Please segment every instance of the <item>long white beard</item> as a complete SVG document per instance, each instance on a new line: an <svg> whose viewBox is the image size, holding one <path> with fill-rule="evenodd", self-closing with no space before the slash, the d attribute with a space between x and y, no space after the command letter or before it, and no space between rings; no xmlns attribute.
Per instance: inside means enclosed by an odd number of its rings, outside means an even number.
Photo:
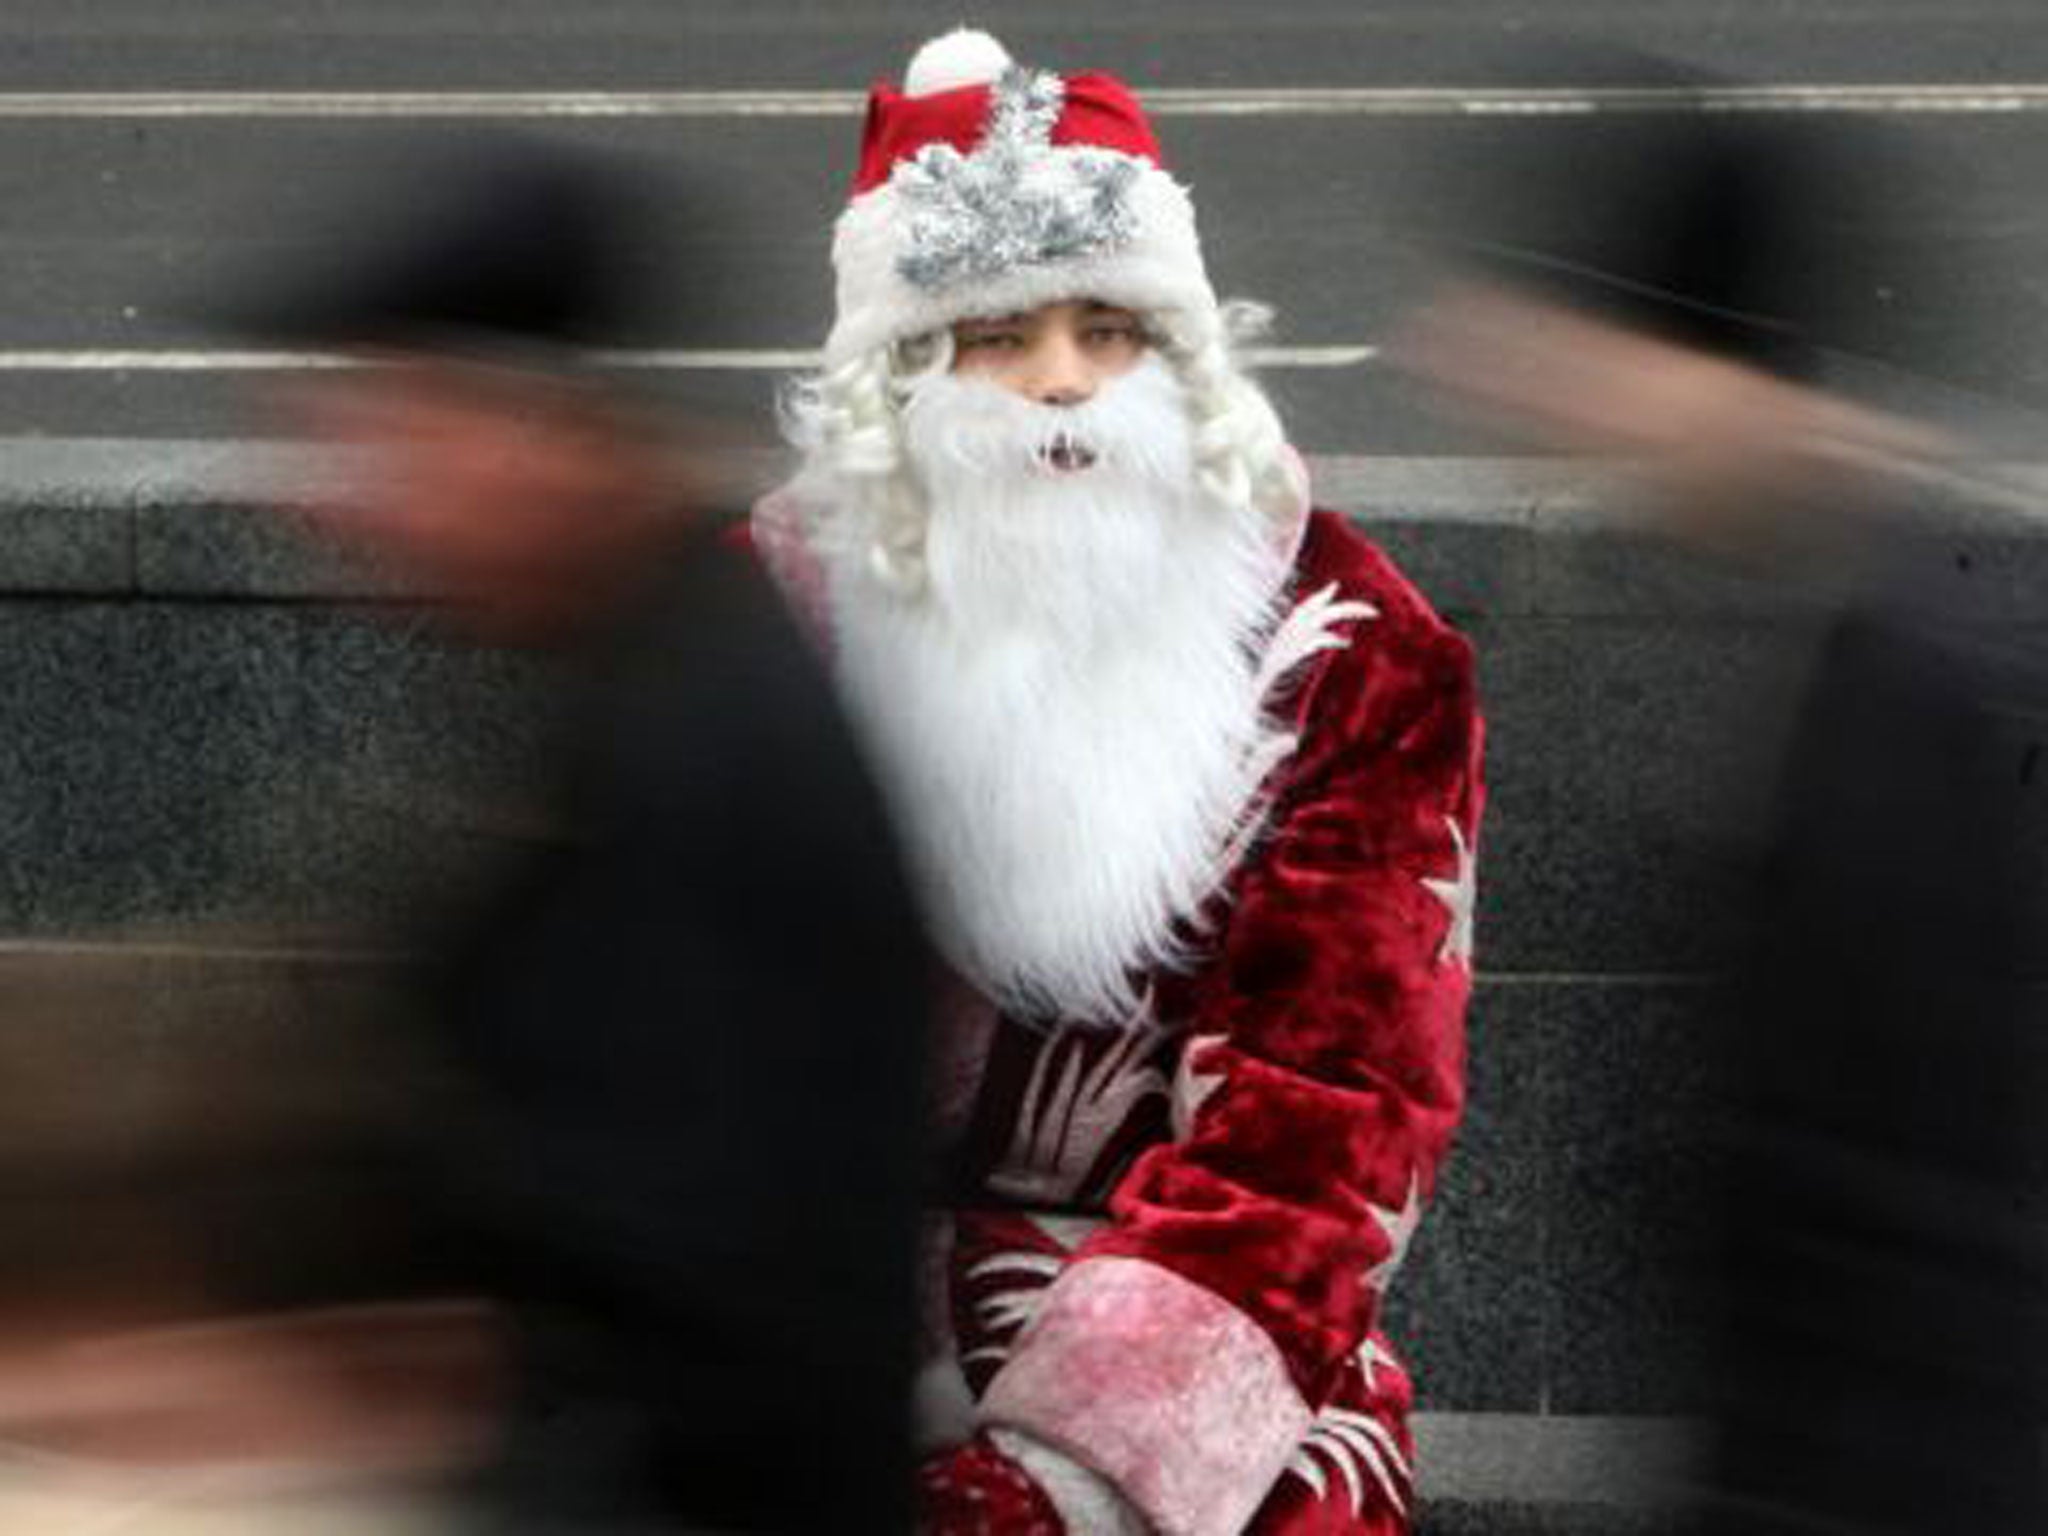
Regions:
<svg viewBox="0 0 2048 1536"><path fill-rule="evenodd" d="M906 409L906 447L929 504L925 586L910 596L881 583L855 548L827 551L838 668L855 716L868 733L907 836L941 946L965 974L1019 1013L1113 1022L1133 1015L1139 973L1182 958L1194 922L1227 874L1253 819L1260 784L1292 742L1261 715L1258 652L1274 620L1287 565L1251 509L1218 505L1197 488L1190 423L1180 386L1163 364L1150 359L1079 408L1042 407L987 383L946 375L922 382ZM1091 467L1063 473L1047 462L1052 443L1093 452Z"/></svg>

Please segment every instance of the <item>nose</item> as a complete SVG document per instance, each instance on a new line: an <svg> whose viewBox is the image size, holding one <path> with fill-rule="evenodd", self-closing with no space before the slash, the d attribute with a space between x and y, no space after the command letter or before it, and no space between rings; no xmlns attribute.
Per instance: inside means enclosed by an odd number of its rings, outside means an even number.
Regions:
<svg viewBox="0 0 2048 1536"><path fill-rule="evenodd" d="M1073 337L1056 331L1041 338L1035 348L1027 393L1040 404L1072 406L1084 403L1093 396L1097 382L1091 362Z"/></svg>

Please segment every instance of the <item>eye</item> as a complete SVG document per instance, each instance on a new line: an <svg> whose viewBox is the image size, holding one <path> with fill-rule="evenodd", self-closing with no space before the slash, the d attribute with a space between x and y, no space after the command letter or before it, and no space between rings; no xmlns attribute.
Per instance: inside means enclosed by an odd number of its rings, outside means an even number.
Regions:
<svg viewBox="0 0 2048 1536"><path fill-rule="evenodd" d="M1089 325L1084 335L1091 344L1102 346L1132 344L1143 344L1143 334L1135 322L1107 322Z"/></svg>
<svg viewBox="0 0 2048 1536"><path fill-rule="evenodd" d="M1023 339L1020 333L1006 331L990 331L986 332L967 332L956 337L956 349L963 352L1015 350L1023 345Z"/></svg>

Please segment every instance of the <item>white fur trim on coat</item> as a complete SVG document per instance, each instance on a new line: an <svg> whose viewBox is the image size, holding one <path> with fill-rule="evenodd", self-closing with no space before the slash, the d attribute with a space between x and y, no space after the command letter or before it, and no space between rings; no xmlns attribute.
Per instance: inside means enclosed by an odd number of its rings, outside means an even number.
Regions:
<svg viewBox="0 0 2048 1536"><path fill-rule="evenodd" d="M1071 1536L1151 1536L1147 1523L1108 1480L1060 1452L1018 1431L998 1428L990 1436L997 1449L1021 1466L1051 1501Z"/></svg>
<svg viewBox="0 0 2048 1536"><path fill-rule="evenodd" d="M1162 1267L1137 1259L1106 1256L1079 1260L1055 1281L1008 1364L993 1379L981 1405L985 1422L1022 1430L1110 1478L1164 1536L1236 1536L1248 1523L1312 1426L1314 1415L1292 1381L1276 1344L1256 1323L1220 1296Z"/></svg>

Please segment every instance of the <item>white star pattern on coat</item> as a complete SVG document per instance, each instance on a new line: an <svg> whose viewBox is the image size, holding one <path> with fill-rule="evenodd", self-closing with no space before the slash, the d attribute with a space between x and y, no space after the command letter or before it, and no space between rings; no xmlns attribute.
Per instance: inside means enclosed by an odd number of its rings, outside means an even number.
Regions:
<svg viewBox="0 0 2048 1536"><path fill-rule="evenodd" d="M1254 695L1266 709L1274 706L1273 694L1301 665L1320 653L1348 648L1353 636L1336 632L1337 625L1379 618L1379 612L1370 602L1341 600L1334 581L1295 605L1274 631L1261 655L1253 686ZM1268 780L1299 747L1298 736L1276 729L1265 736L1247 762L1247 781L1260 785L1223 852L1221 868L1236 869L1265 830Z"/></svg>
<svg viewBox="0 0 2048 1536"><path fill-rule="evenodd" d="M996 1275L1015 1274L1028 1277L1024 1284L990 1294L976 1305L985 1327L1004 1336L989 1345L966 1352L960 1357L963 1366L985 1360L1005 1362L1015 1340L1036 1316L1049 1283L1059 1275L1066 1261L1062 1256L1019 1251L999 1253L967 1270L966 1278L971 1281L986 1279Z"/></svg>
<svg viewBox="0 0 2048 1536"><path fill-rule="evenodd" d="M1403 1261L1422 1216L1422 1204L1418 1175L1411 1170L1410 1183L1403 1207L1396 1210L1368 1204L1368 1209L1373 1219L1390 1240L1389 1251L1384 1259L1366 1273L1366 1285L1376 1294L1383 1294Z"/></svg>
<svg viewBox="0 0 2048 1536"><path fill-rule="evenodd" d="M1405 1516L1408 1507L1399 1485L1412 1480L1412 1471L1389 1430L1368 1415L1335 1407L1324 1409L1288 1465L1287 1472L1309 1484L1318 1500L1329 1500L1329 1483L1317 1457L1326 1458L1344 1477L1353 1519L1363 1514L1367 1502L1362 1472L1369 1472L1388 1503Z"/></svg>
<svg viewBox="0 0 2048 1536"><path fill-rule="evenodd" d="M1203 1105L1223 1084L1226 1074L1197 1072L1193 1065L1195 1056L1208 1047L1224 1043L1225 1035L1219 1033L1192 1036L1185 1042L1175 1075L1172 1102L1172 1128L1176 1140L1185 1141L1190 1136L1195 1117Z"/></svg>
<svg viewBox="0 0 2048 1536"><path fill-rule="evenodd" d="M1151 1063L1166 1033L1154 1018L1149 992L1112 1046L1092 1068L1087 1065L1089 1031L1065 1028L1040 1044L1009 1149L989 1186L1013 1198L1057 1205L1073 1201L1111 1138L1124 1126L1141 1100L1154 1096L1171 1099L1172 1085L1165 1072Z"/></svg>
<svg viewBox="0 0 2048 1536"><path fill-rule="evenodd" d="M1449 925L1436 957L1437 966L1452 962L1470 965L1473 947L1476 894L1476 859L1455 817L1445 816L1445 821L1456 852L1456 871L1452 878L1423 878L1420 883L1444 906L1449 918Z"/></svg>
<svg viewBox="0 0 2048 1536"><path fill-rule="evenodd" d="M976 1305L985 1326L1006 1335L988 1345L964 1352L958 1361L961 1367L989 1360L999 1365L1006 1362L1015 1343L1034 1318L1052 1281L1056 1280L1076 1247L1104 1224L1100 1218L1038 1213L1027 1214L1026 1220L1060 1246L1061 1254L1014 1250L999 1253L969 1268L964 1278L971 1282L1009 1273L1027 1278L1019 1286L992 1294Z"/></svg>
<svg viewBox="0 0 2048 1536"><path fill-rule="evenodd" d="M1262 700L1304 661L1320 652L1348 647L1352 639L1335 631L1337 624L1379 618L1379 612L1370 602L1339 599L1338 584L1333 581L1295 605L1274 632L1261 657L1254 685L1256 695Z"/></svg>
<svg viewBox="0 0 2048 1536"><path fill-rule="evenodd" d="M1382 1365L1400 1368L1400 1362L1389 1352L1381 1348L1377 1338L1369 1335L1356 1355L1367 1391L1377 1391L1376 1367Z"/></svg>

